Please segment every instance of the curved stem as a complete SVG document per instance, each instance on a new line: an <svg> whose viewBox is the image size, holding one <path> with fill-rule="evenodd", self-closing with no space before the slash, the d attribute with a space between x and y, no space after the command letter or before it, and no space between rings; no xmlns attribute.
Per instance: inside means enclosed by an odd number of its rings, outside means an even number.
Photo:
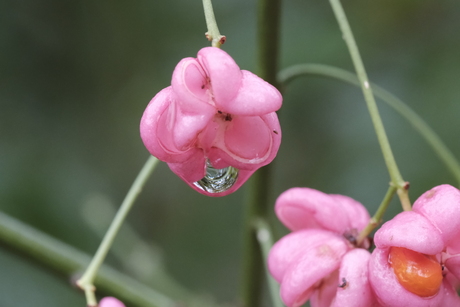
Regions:
<svg viewBox="0 0 460 307"><path fill-rule="evenodd" d="M244 232L245 246L244 244L242 287L242 307L259 307L261 304L260 299L260 295L262 287L263 267L263 261L253 225L255 219L268 216L269 208L269 189L271 177L271 164L261 168L254 174L250 180L250 192L246 207L245 227ZM281 6L281 0L258 0L258 69L257 73L259 77L276 86L278 81L276 77L278 65L279 35L279 29Z"/></svg>
<svg viewBox="0 0 460 307"><path fill-rule="evenodd" d="M376 228L381 221L385 212L397 189L392 185L391 184L382 202L379 206L376 212L369 222L367 226L361 232L358 236L357 239L357 246L360 246L363 242L366 237Z"/></svg>
<svg viewBox="0 0 460 307"><path fill-rule="evenodd" d="M119 230L131 208L141 191L147 180L150 176L159 160L152 156L150 156L133 183L109 228L91 262L82 277L77 281L77 285L85 291L88 306L97 306L97 303L94 292L95 292L94 281L99 269L103 262Z"/></svg>
<svg viewBox="0 0 460 307"><path fill-rule="evenodd" d="M166 265L159 247L150 242L146 242L126 220L122 228L117 236L117 242L111 248L111 253L118 261L122 266L124 270L130 272L131 276L144 283L149 285L158 291L179 301L182 300L189 301L197 295L184 288L166 269ZM117 208L111 202L99 195L97 195L82 206L82 213L84 220L89 228L102 240L113 218L116 214Z"/></svg>
<svg viewBox="0 0 460 307"><path fill-rule="evenodd" d="M40 263L68 277L74 275L82 270L90 262L90 256L77 249L11 217L1 212L0 213L0 241L20 252L31 257ZM115 295L129 306L160 307L172 307L179 306L177 302L170 298L137 281L126 275L120 273L107 265L103 265L95 281L97 286L103 291L110 294Z"/></svg>
<svg viewBox="0 0 460 307"><path fill-rule="evenodd" d="M276 87L278 87L277 77L278 69L280 26L281 4L281 0L258 0L258 21L257 25L258 29L258 46L257 50L258 60L257 75L263 79Z"/></svg>
<svg viewBox="0 0 460 307"><path fill-rule="evenodd" d="M397 187L397 192L404 210L411 210L411 206L408 195L408 185L403 179L395 160L377 107L369 82L360 54L347 19L339 0L330 0L330 2L348 48L366 101L374 126L377 136L384 158L387 167L393 184Z"/></svg>
<svg viewBox="0 0 460 307"><path fill-rule="evenodd" d="M386 103L406 119L425 140L430 146L458 182L458 186L460 186L460 164L453 154L443 142L439 136L431 129L429 125L406 104L401 100L386 90L371 82L371 86L376 96ZM328 77L336 79L355 85L359 87L360 83L355 74L342 69L326 65L318 64L302 64L287 68L280 72L278 76L279 82L284 85L288 83L295 78L304 75L315 75Z"/></svg>
<svg viewBox="0 0 460 307"><path fill-rule="evenodd" d="M254 223L254 226L256 230L256 236L261 249L262 255L264 260L266 277L268 284L272 301L274 307L284 307L279 294L280 289L279 285L276 281L270 274L267 267L268 259L268 255L270 250L274 243L271 230L268 223L262 218L257 218Z"/></svg>
<svg viewBox="0 0 460 307"><path fill-rule="evenodd" d="M256 237L256 233L252 223L258 218L268 216L268 191L270 174L271 170L268 165L258 170L251 178L249 184L249 194L246 203L244 238L244 247L242 277L242 307L256 307L260 306L260 296L262 287L263 275L263 260L261 256L260 248Z"/></svg>
<svg viewBox="0 0 460 307"><path fill-rule="evenodd" d="M206 22L208 30L206 33L206 38L207 36L208 40L212 42L212 46L220 48L221 45L225 42L226 38L226 37L220 34L215 17L213 9L211 0L203 0L203 4Z"/></svg>

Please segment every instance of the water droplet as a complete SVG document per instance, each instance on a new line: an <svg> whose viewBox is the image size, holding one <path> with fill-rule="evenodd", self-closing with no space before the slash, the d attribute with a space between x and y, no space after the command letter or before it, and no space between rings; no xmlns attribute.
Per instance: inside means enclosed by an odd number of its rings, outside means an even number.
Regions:
<svg viewBox="0 0 460 307"><path fill-rule="evenodd" d="M226 168L220 169L215 169L207 159L206 164L206 175L199 181L192 183L197 187L209 193L220 193L225 191L229 189L234 185L237 180L239 170L235 168L230 166Z"/></svg>

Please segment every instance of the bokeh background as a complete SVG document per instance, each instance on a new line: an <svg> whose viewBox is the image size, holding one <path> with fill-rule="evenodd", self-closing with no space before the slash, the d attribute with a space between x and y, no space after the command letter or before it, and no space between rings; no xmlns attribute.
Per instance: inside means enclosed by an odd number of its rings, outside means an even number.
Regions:
<svg viewBox="0 0 460 307"><path fill-rule="evenodd" d="M0 0L0 210L90 254L95 253L101 234L89 225L89 219L103 227L111 216L100 208L100 204L118 206L148 155L139 138L138 126L143 110L154 95L169 84L174 67L182 57L195 56L199 48L210 45L204 37L206 29L201 1L39 0ZM437 131L456 156L460 157L459 127L460 105L460 2L453 0L429 1L379 1L345 0L344 5L371 80L403 99ZM332 80L306 76L294 81L284 90L284 102L280 117L283 130L283 143L274 164L272 199L291 186L308 186L329 193L346 194L362 202L373 213L386 191L389 179L360 89ZM153 247L152 263L161 259L172 277L189 289L214 296L218 302L235 302L238 296L242 247L242 225L246 187L225 198L208 198L196 193L161 164L157 169L127 220L138 237ZM351 70L352 64L328 1L286 0L282 6L280 67L284 68L297 63L324 63ZM70 287L67 278L40 266L30 258L0 245L0 306L85 306L83 295ZM398 163L404 178L412 183L410 194L413 200L425 190L442 183L457 184L421 137L394 111L381 102L380 109ZM224 49L233 56L241 68L254 71L256 66L256 1L232 0L214 0L214 6L219 29L228 37ZM111 254L107 261L121 271L136 277L136 271ZM394 200L385 218L390 218L401 209ZM116 240L115 249L130 251L121 240ZM149 259L135 261L149 267ZM277 236L286 232L279 224Z"/></svg>

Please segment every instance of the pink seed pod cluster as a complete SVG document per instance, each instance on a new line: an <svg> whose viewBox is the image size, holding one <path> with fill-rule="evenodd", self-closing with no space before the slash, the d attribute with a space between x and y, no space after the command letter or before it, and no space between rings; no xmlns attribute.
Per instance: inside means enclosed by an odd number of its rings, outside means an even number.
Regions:
<svg viewBox="0 0 460 307"><path fill-rule="evenodd" d="M158 93L147 106L140 123L140 133L145 146L152 155L167 163L171 170L195 190L208 196L224 196L235 191L259 168L270 163L275 157L281 143L281 131L276 111L281 107L282 97L277 89L249 71L241 70L229 54L217 47L207 47L200 50L196 58L184 58L177 65L173 73L171 85ZM217 193L203 188L197 182L207 175L205 170L210 167L218 170L232 167L238 170L238 175L228 187Z"/></svg>
<svg viewBox="0 0 460 307"><path fill-rule="evenodd" d="M412 211L401 213L383 225L375 234L375 242L376 248L372 255L369 270L371 283L382 305L390 307L410 306L427 307L441 307L460 306L460 300L455 289L460 277L460 191L449 185L440 185L426 192L415 201ZM400 259L393 260L392 256Z"/></svg>
<svg viewBox="0 0 460 307"><path fill-rule="evenodd" d="M99 307L125 307L125 305L119 300L113 297L105 297L99 301Z"/></svg>
<svg viewBox="0 0 460 307"><path fill-rule="evenodd" d="M368 251L353 244L353 235L362 230L369 221L369 215L361 204L348 197L339 195L328 195L312 189L302 188L291 189L280 195L275 206L276 214L286 227L293 231L275 244L269 254L268 265L271 274L281 284L280 295L287 307L299 307L309 299L312 307L358 306L363 307L460 307L460 298L457 293L460 283L460 191L449 185L440 185L426 192L415 202L412 211L403 212L384 224L376 233L374 240L376 247L371 255Z"/></svg>
<svg viewBox="0 0 460 307"><path fill-rule="evenodd" d="M368 264L371 255L367 250L355 247L352 243L355 237L368 223L370 218L368 213L362 204L346 196L338 195L329 195L313 189L305 188L292 188L281 194L276 202L275 209L277 216L286 227L293 231L277 242L271 250L268 259L268 268L273 277L281 284L280 293L283 302L289 307L297 307L302 305L309 299L311 306L344 306L363 307L378 306L368 279Z"/></svg>

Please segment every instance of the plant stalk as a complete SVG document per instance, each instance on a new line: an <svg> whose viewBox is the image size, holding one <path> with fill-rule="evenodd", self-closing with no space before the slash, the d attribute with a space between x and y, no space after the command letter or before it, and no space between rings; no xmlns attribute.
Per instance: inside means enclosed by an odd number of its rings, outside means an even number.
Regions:
<svg viewBox="0 0 460 307"><path fill-rule="evenodd" d="M21 222L1 212L0 213L0 240L4 245L8 246L21 253L29 256L41 264L69 278L81 272L87 265L90 261L90 256L75 248ZM123 301L129 306L148 307L173 307L177 306L177 302L172 299L137 281L128 276L121 273L106 265L103 265L100 270L95 280L95 285L104 292L116 296Z"/></svg>
<svg viewBox="0 0 460 307"><path fill-rule="evenodd" d="M270 207L269 198L271 171L271 165L268 165L258 170L252 177L250 181L250 188L246 211L244 236L245 240L243 260L242 301L242 307L257 307L261 306L260 297L262 286L264 267L260 247L257 240L257 234L254 228L254 223L257 218L266 218L269 214ZM257 72L258 76L277 87L278 54L279 50L279 33L281 2L280 0L258 0L258 30L257 34L258 52L258 68Z"/></svg>
<svg viewBox="0 0 460 307"><path fill-rule="evenodd" d="M220 34L215 17L213 9L211 0L203 0L203 5L205 16L208 31L205 34L209 41L211 41L213 47L218 47L219 49L224 42L225 42L226 38L226 37Z"/></svg>
<svg viewBox="0 0 460 307"><path fill-rule="evenodd" d="M357 246L360 246L370 233L380 224L384 214L387 210L388 206L397 190L393 185L390 185L388 190L384 198L378 208L376 212L369 222L367 226L361 231L357 238Z"/></svg>
<svg viewBox="0 0 460 307"><path fill-rule="evenodd" d="M397 112L411 124L414 128L425 140L457 181L457 184L460 188L460 164L454 155L431 127L416 113L405 103L400 99L378 85L371 83L371 87L375 96L379 98ZM360 87L360 83L356 75L343 69L327 65L319 64L299 64L283 69L278 75L278 80L282 86L287 85L291 80L304 75L317 75L337 79Z"/></svg>
<svg viewBox="0 0 460 307"><path fill-rule="evenodd" d="M412 209L408 194L409 184L403 180L393 155L377 106L374 97L358 48L351 29L342 6L339 0L330 0L331 5L350 53L365 99L384 158L388 170L390 175L392 184L397 188L397 193L400 199L403 210L407 211Z"/></svg>
<svg viewBox="0 0 460 307"><path fill-rule="evenodd" d="M258 218L260 219L255 220L254 226L257 230L257 234L256 236L261 249L263 260L266 278L268 283L269 288L272 301L274 307L284 307L279 294L280 290L280 287L278 283L270 274L267 266L269 253L274 243L274 239L273 239L269 224L264 219Z"/></svg>
<svg viewBox="0 0 460 307"><path fill-rule="evenodd" d="M82 277L77 281L77 285L84 290L87 299L87 303L89 307L97 306L97 301L95 295L94 281L99 270L117 234L125 219L149 177L155 168L159 160L152 156L150 156L133 183L117 213L91 262Z"/></svg>

